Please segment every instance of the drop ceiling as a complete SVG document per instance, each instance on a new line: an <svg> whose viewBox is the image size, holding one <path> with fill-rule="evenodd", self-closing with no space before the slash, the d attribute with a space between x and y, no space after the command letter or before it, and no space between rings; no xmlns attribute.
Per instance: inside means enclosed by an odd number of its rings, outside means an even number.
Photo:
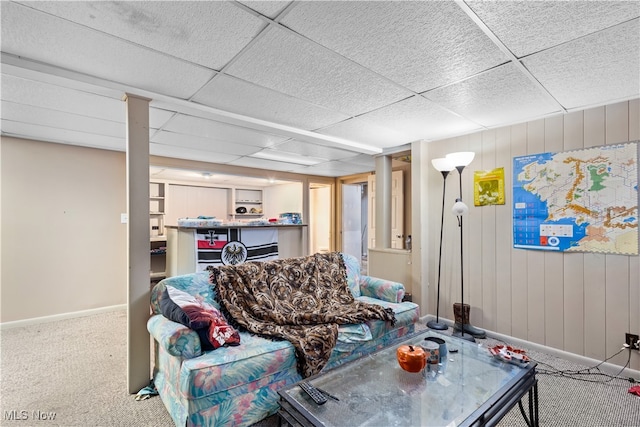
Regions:
<svg viewBox="0 0 640 427"><path fill-rule="evenodd" d="M640 97L640 1L373 1L209 1L129 2L1 1L1 135L121 151L125 151L125 105L121 98L125 92L150 98L150 153L154 155L221 164L333 177L374 170L374 154L398 152L414 141L431 141Z"/></svg>

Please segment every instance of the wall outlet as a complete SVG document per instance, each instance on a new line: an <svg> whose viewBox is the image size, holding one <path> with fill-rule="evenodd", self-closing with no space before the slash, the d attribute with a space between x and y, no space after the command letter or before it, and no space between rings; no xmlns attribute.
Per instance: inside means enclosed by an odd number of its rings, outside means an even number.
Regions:
<svg viewBox="0 0 640 427"><path fill-rule="evenodd" d="M635 334L626 333L625 336L625 342L629 347L630 348L636 350L640 350L640 339L639 335Z"/></svg>

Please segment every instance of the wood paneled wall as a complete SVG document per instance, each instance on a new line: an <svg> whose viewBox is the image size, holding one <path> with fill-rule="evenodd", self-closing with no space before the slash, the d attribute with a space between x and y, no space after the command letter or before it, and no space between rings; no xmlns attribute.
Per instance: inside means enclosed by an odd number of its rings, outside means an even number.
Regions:
<svg viewBox="0 0 640 427"><path fill-rule="evenodd" d="M464 268L465 302L471 305L471 323L481 328L599 360L609 357L620 350L626 332L640 333L640 260L638 256L609 255L590 253L553 253L512 248L512 159L517 156L547 152L556 152L640 140L640 100L634 100L434 142L425 143L429 160L457 151L474 151L477 157L462 173L463 197L471 211L464 221ZM459 192L459 174L454 170L447 179L441 287L440 317L453 319L452 304L460 301L460 236L457 222L450 209ZM423 280L424 287L428 281L428 313L435 313L440 215L443 182L440 174L423 160L420 167L429 169L426 182L429 201L424 217L429 219L427 249L427 280ZM474 207L472 184L474 170L490 170L496 167L504 167L506 205ZM622 367L627 361L628 353L624 352L609 361ZM632 352L631 369L640 370L640 353Z"/></svg>

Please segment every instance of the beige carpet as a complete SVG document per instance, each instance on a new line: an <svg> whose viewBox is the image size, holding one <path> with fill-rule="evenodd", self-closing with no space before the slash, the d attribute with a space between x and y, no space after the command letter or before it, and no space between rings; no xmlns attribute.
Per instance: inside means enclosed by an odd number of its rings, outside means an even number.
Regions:
<svg viewBox="0 0 640 427"><path fill-rule="evenodd" d="M172 421L159 398L153 398L138 402L127 391L126 311L109 313L0 331L0 416L0 426L138 426L142 427L159 426L173 426ZM52 421L36 420L37 411L56 414ZM13 411L18 417L27 416L26 420L8 420L12 415L6 411Z"/></svg>
<svg viewBox="0 0 640 427"><path fill-rule="evenodd" d="M168 427L174 425L158 396L138 403L127 391L126 370L126 311L120 311L26 327L11 329L0 332L0 426L121 426ZM640 427L640 398L626 392L632 384L623 379L613 379L598 375L577 375L581 380L551 374L554 367L566 373L570 370L580 370L586 367L530 350L529 355L539 362L540 420L542 426ZM500 423L499 427L526 426L516 406ZM33 419L39 410L42 414L55 413L55 419L47 421ZM276 417L271 417L255 427L274 427L278 425ZM480 345L494 345L494 340L477 340ZM8 420L25 415L27 420Z"/></svg>

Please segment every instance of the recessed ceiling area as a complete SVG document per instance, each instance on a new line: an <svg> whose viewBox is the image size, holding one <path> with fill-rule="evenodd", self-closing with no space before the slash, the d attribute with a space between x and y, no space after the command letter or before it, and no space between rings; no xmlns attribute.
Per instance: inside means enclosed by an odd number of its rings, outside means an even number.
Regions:
<svg viewBox="0 0 640 427"><path fill-rule="evenodd" d="M1 135L121 151L125 151L125 104L122 96L127 93L150 98L150 155L203 162L329 177L366 173L375 170L374 154L403 152L410 143L433 141L640 97L640 1L453 1L239 1L99 2L1 1Z"/></svg>

